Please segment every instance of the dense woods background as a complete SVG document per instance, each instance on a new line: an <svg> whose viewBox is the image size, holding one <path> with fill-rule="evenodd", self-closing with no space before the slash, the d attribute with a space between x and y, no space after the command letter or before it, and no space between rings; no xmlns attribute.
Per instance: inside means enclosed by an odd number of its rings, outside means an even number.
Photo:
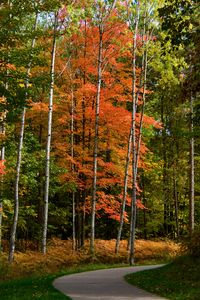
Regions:
<svg viewBox="0 0 200 300"><path fill-rule="evenodd" d="M26 247L26 241L32 241L34 246L46 253L46 239L55 236L64 239L71 239L74 250L84 247L85 239L91 239L91 253L94 253L94 238L111 239L115 238L130 239L130 245L134 245L134 238L166 238L179 239L200 224L200 186L198 180L200 171L199 122L199 66L200 35L198 1L185 0L173 1L102 1L47 1L2 0L0 6L0 143L1 150L0 179L0 247L9 240L9 260L12 262L15 248ZM123 224L122 235L118 232Z"/></svg>

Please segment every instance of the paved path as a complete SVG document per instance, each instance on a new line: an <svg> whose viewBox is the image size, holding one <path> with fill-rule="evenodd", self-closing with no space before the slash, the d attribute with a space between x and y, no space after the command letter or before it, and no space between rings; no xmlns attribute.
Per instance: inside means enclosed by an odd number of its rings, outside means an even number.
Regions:
<svg viewBox="0 0 200 300"><path fill-rule="evenodd" d="M160 266L137 266L139 267L134 267L107 269L93 271L81 273L74 274L61 277L57 279L53 282L54 287L70 297L74 300L158 300L165 299L158 296L151 294L131 285L126 282L123 278L126 274L132 273L143 270L156 268Z"/></svg>

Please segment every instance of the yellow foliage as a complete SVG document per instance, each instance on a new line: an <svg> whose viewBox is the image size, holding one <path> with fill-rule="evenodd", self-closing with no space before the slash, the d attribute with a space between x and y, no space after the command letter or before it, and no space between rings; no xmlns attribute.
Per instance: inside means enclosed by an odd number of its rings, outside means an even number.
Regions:
<svg viewBox="0 0 200 300"><path fill-rule="evenodd" d="M47 254L45 255L36 251L27 250L26 252L16 252L14 262L12 266L0 279L4 279L28 276L35 274L40 275L47 273L53 273L58 271L61 269L67 269L71 267L92 262L89 252L89 241L86 241L85 248L78 251L72 251L72 241L68 240L61 240L57 238L54 238L49 241ZM136 240L136 261L155 260L164 260L170 257L175 257L180 251L179 245L171 241L158 241ZM115 246L116 240L96 240L95 244L96 252L96 262L113 264L116 263L127 263L128 254L127 249L127 241L123 240L120 244L120 250L118 255L115 254ZM3 256L6 262L7 254L4 253Z"/></svg>

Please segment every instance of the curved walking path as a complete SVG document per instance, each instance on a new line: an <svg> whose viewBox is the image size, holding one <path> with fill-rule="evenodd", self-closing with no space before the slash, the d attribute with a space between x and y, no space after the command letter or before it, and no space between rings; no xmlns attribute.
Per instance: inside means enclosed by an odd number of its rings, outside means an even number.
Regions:
<svg viewBox="0 0 200 300"><path fill-rule="evenodd" d="M129 284L125 281L123 277L128 274L144 270L156 268L162 265L157 265L155 266L144 266L128 267L120 268L106 269L68 275L58 278L53 282L53 286L60 291L74 300L140 300L159 300L166 299L149 293L143 290Z"/></svg>

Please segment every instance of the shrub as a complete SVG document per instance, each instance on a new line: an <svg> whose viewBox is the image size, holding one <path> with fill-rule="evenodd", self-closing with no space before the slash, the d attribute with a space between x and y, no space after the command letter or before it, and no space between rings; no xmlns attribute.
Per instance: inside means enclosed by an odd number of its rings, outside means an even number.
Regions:
<svg viewBox="0 0 200 300"><path fill-rule="evenodd" d="M183 243L183 249L187 251L191 256L200 258L200 227L197 227L192 234L192 235L187 238Z"/></svg>

